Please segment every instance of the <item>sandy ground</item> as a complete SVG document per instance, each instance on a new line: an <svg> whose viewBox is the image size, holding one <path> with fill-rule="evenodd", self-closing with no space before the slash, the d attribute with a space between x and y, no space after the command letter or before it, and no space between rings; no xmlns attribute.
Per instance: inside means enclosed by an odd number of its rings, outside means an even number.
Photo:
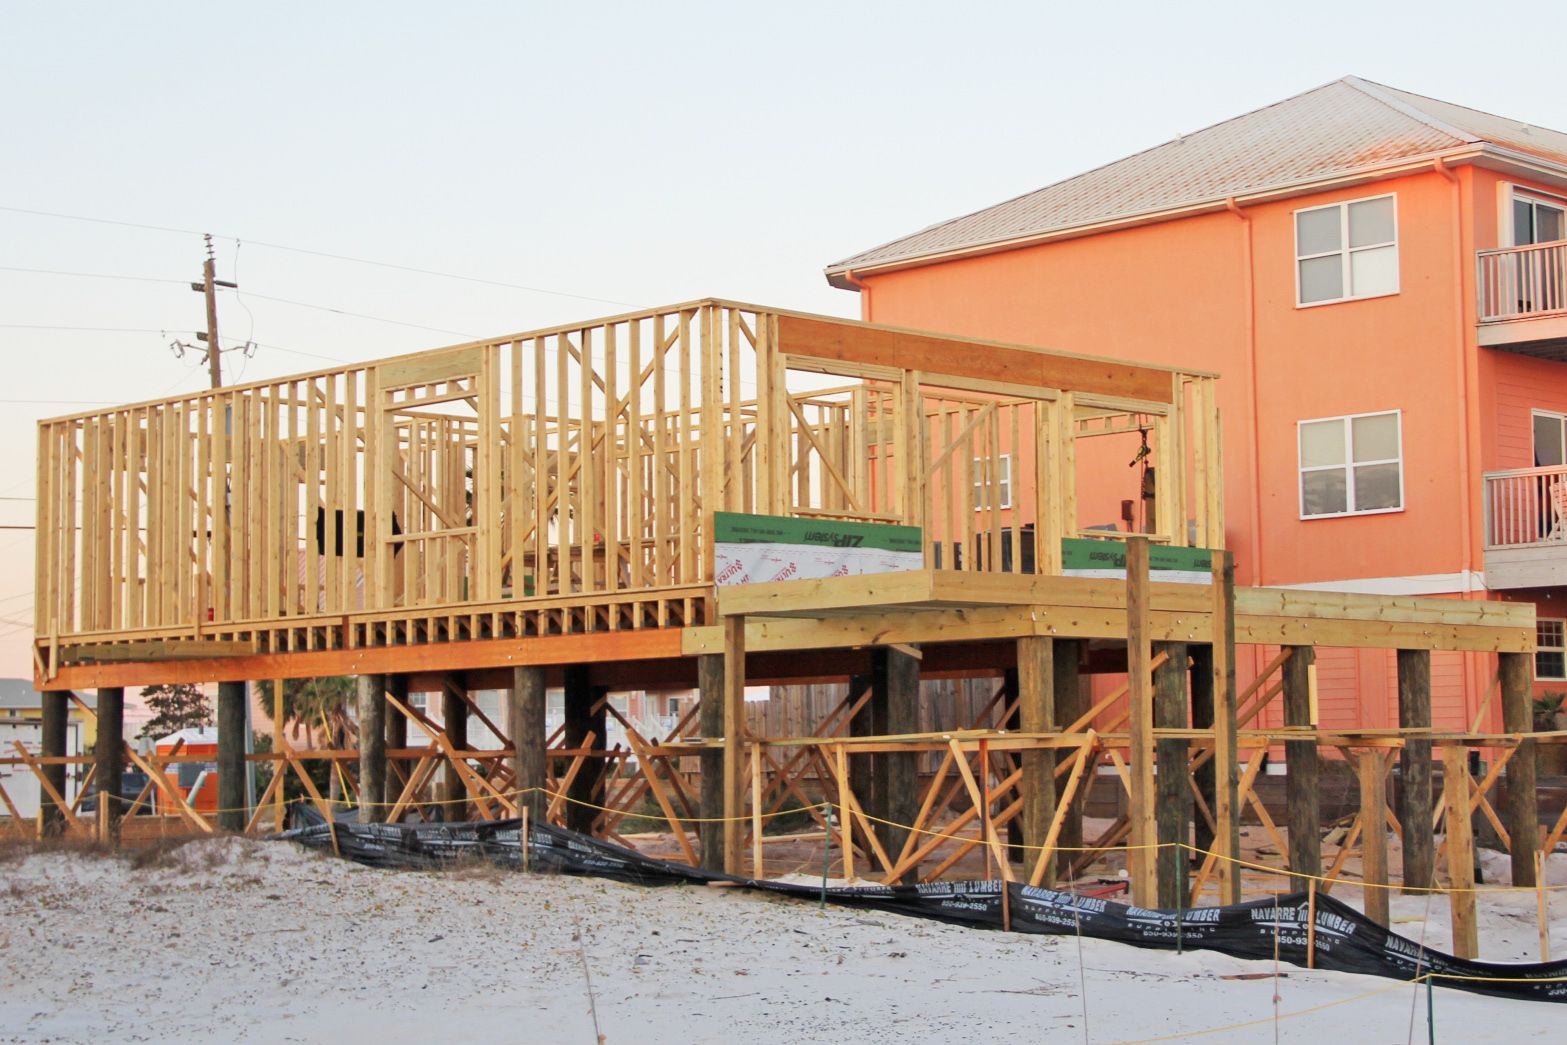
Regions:
<svg viewBox="0 0 1567 1045"><path fill-rule="evenodd" d="M720 889L689 887L654 889L478 868L437 873L371 870L276 842L223 839L191 843L138 868L130 858L74 853L10 854L0 868L0 1041L408 1041L448 1039L593 1043L592 997L605 1042L941 1042L1021 1036L1052 1041L1185 1040L1206 1029L1249 1023L1198 1041L1247 1042L1272 1039L1275 985L1280 990L1278 1036L1284 1041L1405 1042L1426 1040L1425 995L1394 981L1286 967L1275 982L1272 965L1195 951L1180 955L1070 937L1014 936ZM1559 1040L1567 1007L1506 1001L1438 989L1434 999L1439 1040ZM1534 959L1539 945L1531 894L1487 897L1482 941L1489 959ZM1400 897L1397 929L1418 938L1426 902ZM1444 901L1431 903L1427 943L1446 946ZM1560 948L1567 952L1567 894L1557 892L1552 913Z"/></svg>

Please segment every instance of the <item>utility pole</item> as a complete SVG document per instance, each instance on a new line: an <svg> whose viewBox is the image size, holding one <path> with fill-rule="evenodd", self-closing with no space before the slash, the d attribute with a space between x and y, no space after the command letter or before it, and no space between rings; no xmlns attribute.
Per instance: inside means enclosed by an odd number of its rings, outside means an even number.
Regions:
<svg viewBox="0 0 1567 1045"><path fill-rule="evenodd" d="M197 333L197 338L206 343L206 356L212 389L222 387L221 362L221 349L218 338L218 327L216 293L218 287L237 289L239 285L234 282L217 280L215 276L215 261L211 234L205 234L207 255L203 267L203 282L189 284L193 290L204 294L206 311L207 329L205 334ZM183 345L176 353L183 350Z"/></svg>

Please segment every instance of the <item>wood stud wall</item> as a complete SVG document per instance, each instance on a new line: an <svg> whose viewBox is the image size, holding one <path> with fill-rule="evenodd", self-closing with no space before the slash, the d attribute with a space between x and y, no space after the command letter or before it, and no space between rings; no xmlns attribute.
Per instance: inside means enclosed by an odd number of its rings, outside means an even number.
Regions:
<svg viewBox="0 0 1567 1045"><path fill-rule="evenodd" d="M931 565L989 572L1021 568L1025 527L1035 529L1038 572L1059 572L1060 537L1076 534L1075 440L1139 423L1151 426L1161 488L1156 539L1185 544L1190 515L1200 544L1222 539L1217 496L1218 432L1210 378L1171 372L1169 402L1152 402L976 377L966 343L953 341L951 374L922 354L924 371L888 365L871 349L856 357L856 324L789 316L798 346L781 343L780 313L712 300L40 423L36 616L40 665L48 676L71 646L137 641L248 641L261 653L710 623L711 517L718 510L922 525ZM847 347L822 357L824 330Z"/></svg>

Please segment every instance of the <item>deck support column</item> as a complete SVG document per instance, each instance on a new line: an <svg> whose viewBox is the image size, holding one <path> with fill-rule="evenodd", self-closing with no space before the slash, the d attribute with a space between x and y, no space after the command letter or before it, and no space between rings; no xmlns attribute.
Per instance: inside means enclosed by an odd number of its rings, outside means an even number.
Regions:
<svg viewBox="0 0 1567 1045"><path fill-rule="evenodd" d="M68 691L44 691L41 695L42 700L41 719L41 754L47 758L66 756L69 696ZM39 802L44 833L51 836L58 834L64 825L64 814L46 794L40 793ZM66 766L61 763L43 766L43 774L58 794L66 796Z"/></svg>
<svg viewBox="0 0 1567 1045"><path fill-rule="evenodd" d="M1191 725L1194 729L1211 731L1214 727L1212 647L1194 644L1188 647ZM1193 841L1196 857L1199 861L1214 848L1215 835L1213 825L1210 821L1215 808L1216 780L1214 759L1209 757L1191 773L1196 792L1207 812L1206 816L1194 816Z"/></svg>
<svg viewBox="0 0 1567 1045"><path fill-rule="evenodd" d="M1149 546L1146 537L1129 537L1126 542L1127 668L1128 677L1130 793L1129 813L1130 823L1128 863L1132 904L1141 907L1153 907L1157 902L1155 756L1152 686L1150 672L1152 653L1149 594Z"/></svg>
<svg viewBox="0 0 1567 1045"><path fill-rule="evenodd" d="M1057 730L1055 674L1055 643L1049 637L1025 636L1016 641L1017 687L1020 729L1026 733L1048 733ZM1038 848L1043 845L1057 810L1057 790L1054 772L1056 755L1048 749L1034 749L1021 752L1023 809L1021 818L1024 845L1037 848L1024 850L1024 866L1030 870L1041 854ZM1054 861L1046 861L1042 886L1054 886Z"/></svg>
<svg viewBox="0 0 1567 1045"><path fill-rule="evenodd" d="M1445 824L1448 874L1452 891L1449 895L1454 956L1472 960L1479 957L1473 833L1469 808L1472 782L1469 774L1467 750L1458 744L1443 747L1441 754L1444 768Z"/></svg>
<svg viewBox="0 0 1567 1045"><path fill-rule="evenodd" d="M1052 662L1053 711L1058 728L1072 724L1089 710L1090 705L1083 684L1080 662L1085 643L1076 639L1053 639ZM1062 849L1056 862L1061 874L1069 875L1071 862L1080 855L1077 851L1083 847L1083 811L1093 780L1091 768L1079 784L1063 820L1057 843ZM1075 751L1064 749L1056 754L1054 761L1057 767L1077 756Z"/></svg>
<svg viewBox="0 0 1567 1045"><path fill-rule="evenodd" d="M1289 869L1294 873L1293 889L1307 890L1309 876L1321 876L1321 843L1318 747L1314 738L1310 740L1290 740L1285 742L1287 769L1286 783ZM1314 685L1315 649L1309 646L1294 646L1282 669L1285 726L1315 729L1316 721Z"/></svg>
<svg viewBox="0 0 1567 1045"><path fill-rule="evenodd" d="M248 695L246 682L219 682L216 713L218 740L217 762L218 812L216 822L219 830L238 833L243 830L247 821L245 776L246 772L245 754L246 702Z"/></svg>
<svg viewBox="0 0 1567 1045"><path fill-rule="evenodd" d="M1183 846L1189 842L1191 803L1189 783L1189 743L1184 737L1156 740L1158 802L1156 816L1157 840L1161 846L1156 859L1158 904L1161 909L1175 909L1185 905L1181 896L1187 877L1180 872L1189 860L1189 852ZM1184 729L1188 727L1187 670L1187 646L1183 643L1159 643L1155 649L1165 653L1169 659L1154 671L1154 727L1160 729Z"/></svg>
<svg viewBox="0 0 1567 1045"><path fill-rule="evenodd" d="M702 786L697 797L697 815L703 820L696 828L700 844L699 852L703 871L724 871L724 826L718 822L724 812L724 751L719 747L705 747L696 758L702 772ZM705 653L696 657L697 727L709 745L724 734L724 655L720 653Z"/></svg>
<svg viewBox="0 0 1567 1045"><path fill-rule="evenodd" d="M1434 884L1432 765L1432 743L1430 739L1408 738L1400 754L1401 794L1399 809L1403 848L1403 883L1407 888L1426 889ZM1428 729L1431 725L1431 656L1429 650L1401 650L1397 652L1399 691L1399 724L1401 729Z"/></svg>
<svg viewBox="0 0 1567 1045"><path fill-rule="evenodd" d="M879 797L874 763L869 755L855 755L856 749L851 746L846 751L845 761L848 777L848 787L862 810L873 815L879 815ZM848 735L853 738L869 737L877 734L874 705L876 701L874 670L851 676L849 682L851 707L863 700L858 712L851 716L848 723ZM863 825L856 822L852 816L844 815L843 819L846 836L850 841L863 834ZM868 842L862 838L861 851L868 854L870 850Z"/></svg>
<svg viewBox="0 0 1567 1045"><path fill-rule="evenodd" d="M457 752L465 751L468 746L467 732L469 709L466 700L466 680L461 672L447 672L442 679L441 702L442 730L451 746ZM467 805L468 793L467 786L454 765L449 764L443 767L443 784L440 793L443 820L462 821L468 819Z"/></svg>
<svg viewBox="0 0 1567 1045"><path fill-rule="evenodd" d="M1364 892L1364 911L1367 917L1385 928L1390 926L1390 898L1386 887L1388 880L1388 858L1386 808L1386 761L1381 750L1361 751L1357 757L1360 805Z"/></svg>
<svg viewBox="0 0 1567 1045"><path fill-rule="evenodd" d="M702 821L698 826L700 865L705 870L720 871L724 869L723 825L718 821L724 816L724 791L723 787L724 755L722 748L715 746L705 746L698 756L700 769L699 816ZM698 657L699 728L702 738L710 745L724 735L723 697L724 675L724 659L722 654L705 654Z"/></svg>
<svg viewBox="0 0 1567 1045"><path fill-rule="evenodd" d="M1210 647L1211 689L1214 737L1214 788L1215 852L1219 854L1216 870L1220 904L1238 904L1242 898L1242 869L1238 861L1241 857L1238 790L1239 774L1235 657L1235 576L1233 556L1227 551L1219 550L1213 553L1213 594L1212 617L1213 641Z"/></svg>
<svg viewBox="0 0 1567 1045"><path fill-rule="evenodd" d="M723 678L722 697L723 719L723 837L724 871L736 875L743 873L744 795L746 783L744 742L745 720L744 694L745 690L745 617L727 615L723 620Z"/></svg>
<svg viewBox="0 0 1567 1045"><path fill-rule="evenodd" d="M108 844L118 842L120 821L124 811L124 797L122 791L125 760L124 747L124 689L120 687L98 688L96 705L97 727L95 753L95 777L98 795L99 841Z"/></svg>
<svg viewBox="0 0 1567 1045"><path fill-rule="evenodd" d="M603 708L594 709L600 691L591 685L588 665L570 665L564 669L564 744L569 750L581 750L587 747L588 734L592 734L592 750L608 750L605 735L607 716ZM599 812L593 806L599 804L601 778L604 766L603 756L587 756L567 791L565 820L569 829L584 834L592 834Z"/></svg>
<svg viewBox="0 0 1567 1045"><path fill-rule="evenodd" d="M1505 767L1506 803L1504 813L1510 843L1511 881L1514 886L1534 887L1537 883L1535 857L1539 844L1537 789L1536 741L1525 738ZM1498 658L1504 731L1511 733L1527 734L1534 731L1532 704L1533 665L1531 655L1519 653L1501 653Z"/></svg>
<svg viewBox="0 0 1567 1045"><path fill-rule="evenodd" d="M357 712L359 731L359 819L361 823L381 822L386 816L387 771L386 748L387 711L386 690L387 676L383 674L358 675L357 682Z"/></svg>
<svg viewBox="0 0 1567 1045"><path fill-rule="evenodd" d="M545 815L547 802L542 790L546 785L547 695L543 668L538 666L514 667L512 686L508 694L507 728L514 750L512 766L519 808L526 807L535 822Z"/></svg>
<svg viewBox="0 0 1567 1045"><path fill-rule="evenodd" d="M382 702L387 704L384 714L384 742L387 753L387 764L384 785L384 799L389 805L397 800L406 784L408 775L412 770L411 764L404 761L401 774L396 771L395 761L389 752L408 749L408 720L405 715L389 706L389 702ZM385 679L385 694L408 708L409 678L406 674L386 674Z"/></svg>
<svg viewBox="0 0 1567 1045"><path fill-rule="evenodd" d="M871 697L870 701L872 730L877 735L902 735L918 732L918 706L920 691L920 658L905 649L878 647L872 650ZM918 754L914 752L887 752L868 755L872 770L872 803L867 810L877 817L890 822L874 825L884 849L890 853L901 851L908 833L906 828L893 825L912 825L918 811L917 777Z"/></svg>

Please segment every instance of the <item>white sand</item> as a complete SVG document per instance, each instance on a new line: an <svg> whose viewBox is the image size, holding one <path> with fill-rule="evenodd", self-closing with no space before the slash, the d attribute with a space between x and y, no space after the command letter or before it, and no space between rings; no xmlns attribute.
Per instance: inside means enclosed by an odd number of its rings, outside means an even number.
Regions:
<svg viewBox="0 0 1567 1045"><path fill-rule="evenodd" d="M135 869L122 859L54 852L0 864L0 1041L441 1041L594 1042L582 956L590 969L600 1028L607 1042L977 1042L1017 1036L1034 1040L1111 1042L1193 1032L1246 1021L1267 1022L1198 1039L1244 1043L1271 1039L1274 980L1225 981L1220 976L1272 971L1272 963L1240 961L1209 952L1165 953L1073 938L1007 935L720 889L685 887L645 889L598 881L483 870L436 873L374 871L285 845L230 839L188 844L157 868ZM1280 1007L1285 1014L1374 992L1371 997L1280 1021L1281 1041L1401 1042L1426 1039L1424 994L1390 980L1284 967ZM1434 999L1440 1040L1559 1040L1567 1006L1486 998L1439 988ZM1514 961L1538 956L1532 896L1489 899L1481 935L1486 957ZM1399 898L1396 929L1418 937L1424 901ZM1446 903L1432 902L1428 943L1446 946ZM1567 953L1567 893L1555 896L1556 942Z"/></svg>

